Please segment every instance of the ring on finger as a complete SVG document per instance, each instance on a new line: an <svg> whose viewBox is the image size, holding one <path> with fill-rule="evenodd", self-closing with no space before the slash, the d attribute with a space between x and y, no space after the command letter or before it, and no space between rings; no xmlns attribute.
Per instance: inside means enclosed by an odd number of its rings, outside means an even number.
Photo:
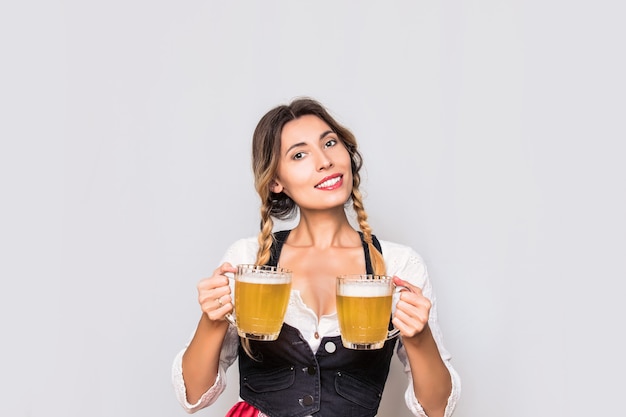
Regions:
<svg viewBox="0 0 626 417"><path fill-rule="evenodd" d="M219 305L221 308L223 305L223 303L221 301L221 297L220 297L216 299L216 301Z"/></svg>

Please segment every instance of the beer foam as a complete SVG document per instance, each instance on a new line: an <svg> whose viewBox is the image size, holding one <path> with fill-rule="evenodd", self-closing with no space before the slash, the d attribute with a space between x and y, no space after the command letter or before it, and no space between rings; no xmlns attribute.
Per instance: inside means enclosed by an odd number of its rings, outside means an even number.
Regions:
<svg viewBox="0 0 626 417"><path fill-rule="evenodd" d="M392 293L389 288L388 283L371 281L366 283L350 282L341 284L338 289L338 295L350 297L379 297L388 296Z"/></svg>
<svg viewBox="0 0 626 417"><path fill-rule="evenodd" d="M286 284L290 282L285 275L278 275L271 273L257 272L259 273L252 273L244 274L240 275L237 279L241 282L251 283L258 284Z"/></svg>

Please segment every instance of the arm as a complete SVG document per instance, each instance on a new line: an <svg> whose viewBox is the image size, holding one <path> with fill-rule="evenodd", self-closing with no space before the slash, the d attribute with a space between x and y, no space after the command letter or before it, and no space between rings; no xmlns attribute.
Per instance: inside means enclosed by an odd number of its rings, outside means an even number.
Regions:
<svg viewBox="0 0 626 417"><path fill-rule="evenodd" d="M452 381L451 374L442 358L428 323L431 303L422 293L421 289L395 277L396 284L408 287L411 291L403 291L397 304L393 322L396 327L401 331L403 345L405 349L410 369L414 394L426 414L430 417L443 417L452 391Z"/></svg>
<svg viewBox="0 0 626 417"><path fill-rule="evenodd" d="M189 413L193 413L214 403L226 388L227 372L229 367L233 364L237 357L239 340L236 329L230 325L223 342L219 362L217 377L214 384L204 393L203 393L198 401L191 403L188 400L186 388L186 382L183 376L182 364L184 356L190 343L187 344L176 356L173 362L172 371L172 381L176 397L183 409Z"/></svg>
<svg viewBox="0 0 626 417"><path fill-rule="evenodd" d="M202 314L192 339L175 357L172 369L172 380L176 396L180 404L187 412L192 413L214 403L226 387L226 374L229 367L237 359L239 339L236 329L225 322L223 316L232 309L230 294L233 289L232 282L229 289L222 286L229 282L223 274L229 271L234 272L234 268L228 270L228 266L254 262L258 248L257 238L255 236L236 241L228 249L220 261L222 265L214 272L213 276L198 283L198 297L202 310ZM219 308L218 297L224 306ZM216 287L221 287L223 291L217 292ZM212 288L214 293L208 293Z"/></svg>
<svg viewBox="0 0 626 417"><path fill-rule="evenodd" d="M234 310L231 302L229 281L225 274L229 272L233 273L237 270L228 263L224 263L215 270L212 277L202 280L198 285L198 300L203 313L199 322L194 336L182 358L182 367L187 395L187 401L194 404L215 383L218 373L219 359L222 346L229 325L224 316Z"/></svg>
<svg viewBox="0 0 626 417"><path fill-rule="evenodd" d="M451 356L444 346L442 333L438 323L436 298L423 260L412 248L381 240L388 274L400 276L404 279L396 282L411 285L414 292L403 291L400 295L400 299L404 298L403 302L398 301L394 307L394 325L399 328L405 325L397 353L399 358L404 365L404 369L408 379L408 387L405 394L406 404L413 414L418 417L451 416L460 397L461 385L460 377L451 364ZM422 323L412 330L411 317ZM411 311L414 308L429 309L427 314ZM444 411L440 411L442 403ZM418 331L420 325L422 330Z"/></svg>
<svg viewBox="0 0 626 417"><path fill-rule="evenodd" d="M187 411L192 412L211 404L223 390L225 386L224 378L227 367L233 362L236 357L237 338L229 328L229 324L224 318L226 314L232 311L232 306L228 278L223 274L236 271L229 263L224 263L214 272L212 277L201 280L198 286L198 300L202 310L202 314L193 337L187 347L176 357L173 369L173 378L179 401Z"/></svg>

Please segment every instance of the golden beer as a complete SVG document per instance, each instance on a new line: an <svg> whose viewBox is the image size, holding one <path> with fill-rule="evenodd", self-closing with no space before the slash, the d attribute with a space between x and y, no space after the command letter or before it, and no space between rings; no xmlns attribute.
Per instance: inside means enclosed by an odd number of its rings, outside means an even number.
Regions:
<svg viewBox="0 0 626 417"><path fill-rule="evenodd" d="M337 312L341 336L343 345L348 348L365 350L381 348L389 336L388 327L391 315L392 303L393 285L389 277L374 277L366 275L359 275L352 277L339 277L337 283Z"/></svg>
<svg viewBox="0 0 626 417"><path fill-rule="evenodd" d="M240 270L235 278L234 304L237 330L240 336L256 340L275 340L280 332L289 301L291 286L291 273L268 270L269 267L263 267L264 269L246 270L240 266ZM244 266L250 269L252 266Z"/></svg>

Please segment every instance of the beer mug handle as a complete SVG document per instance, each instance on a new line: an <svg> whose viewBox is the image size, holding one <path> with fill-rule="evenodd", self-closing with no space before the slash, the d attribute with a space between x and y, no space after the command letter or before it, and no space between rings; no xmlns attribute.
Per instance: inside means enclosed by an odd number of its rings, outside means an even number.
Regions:
<svg viewBox="0 0 626 417"><path fill-rule="evenodd" d="M236 319L235 318L232 313L228 313L225 315L225 319L232 325L236 327L237 327Z"/></svg>
<svg viewBox="0 0 626 417"><path fill-rule="evenodd" d="M400 330L394 327L392 330L388 331L388 334L386 340L389 340L394 338L397 337L400 332ZM395 289L394 290L394 299L396 295L403 291L411 291L408 287L397 285L394 284Z"/></svg>
<svg viewBox="0 0 626 417"><path fill-rule="evenodd" d="M232 325L236 327L237 327L236 319L234 315L235 308L234 303L234 298L230 297L232 298L231 302L233 306L233 310L232 313L228 313L225 315L225 319ZM230 280L235 278L229 275L227 275L227 277Z"/></svg>

